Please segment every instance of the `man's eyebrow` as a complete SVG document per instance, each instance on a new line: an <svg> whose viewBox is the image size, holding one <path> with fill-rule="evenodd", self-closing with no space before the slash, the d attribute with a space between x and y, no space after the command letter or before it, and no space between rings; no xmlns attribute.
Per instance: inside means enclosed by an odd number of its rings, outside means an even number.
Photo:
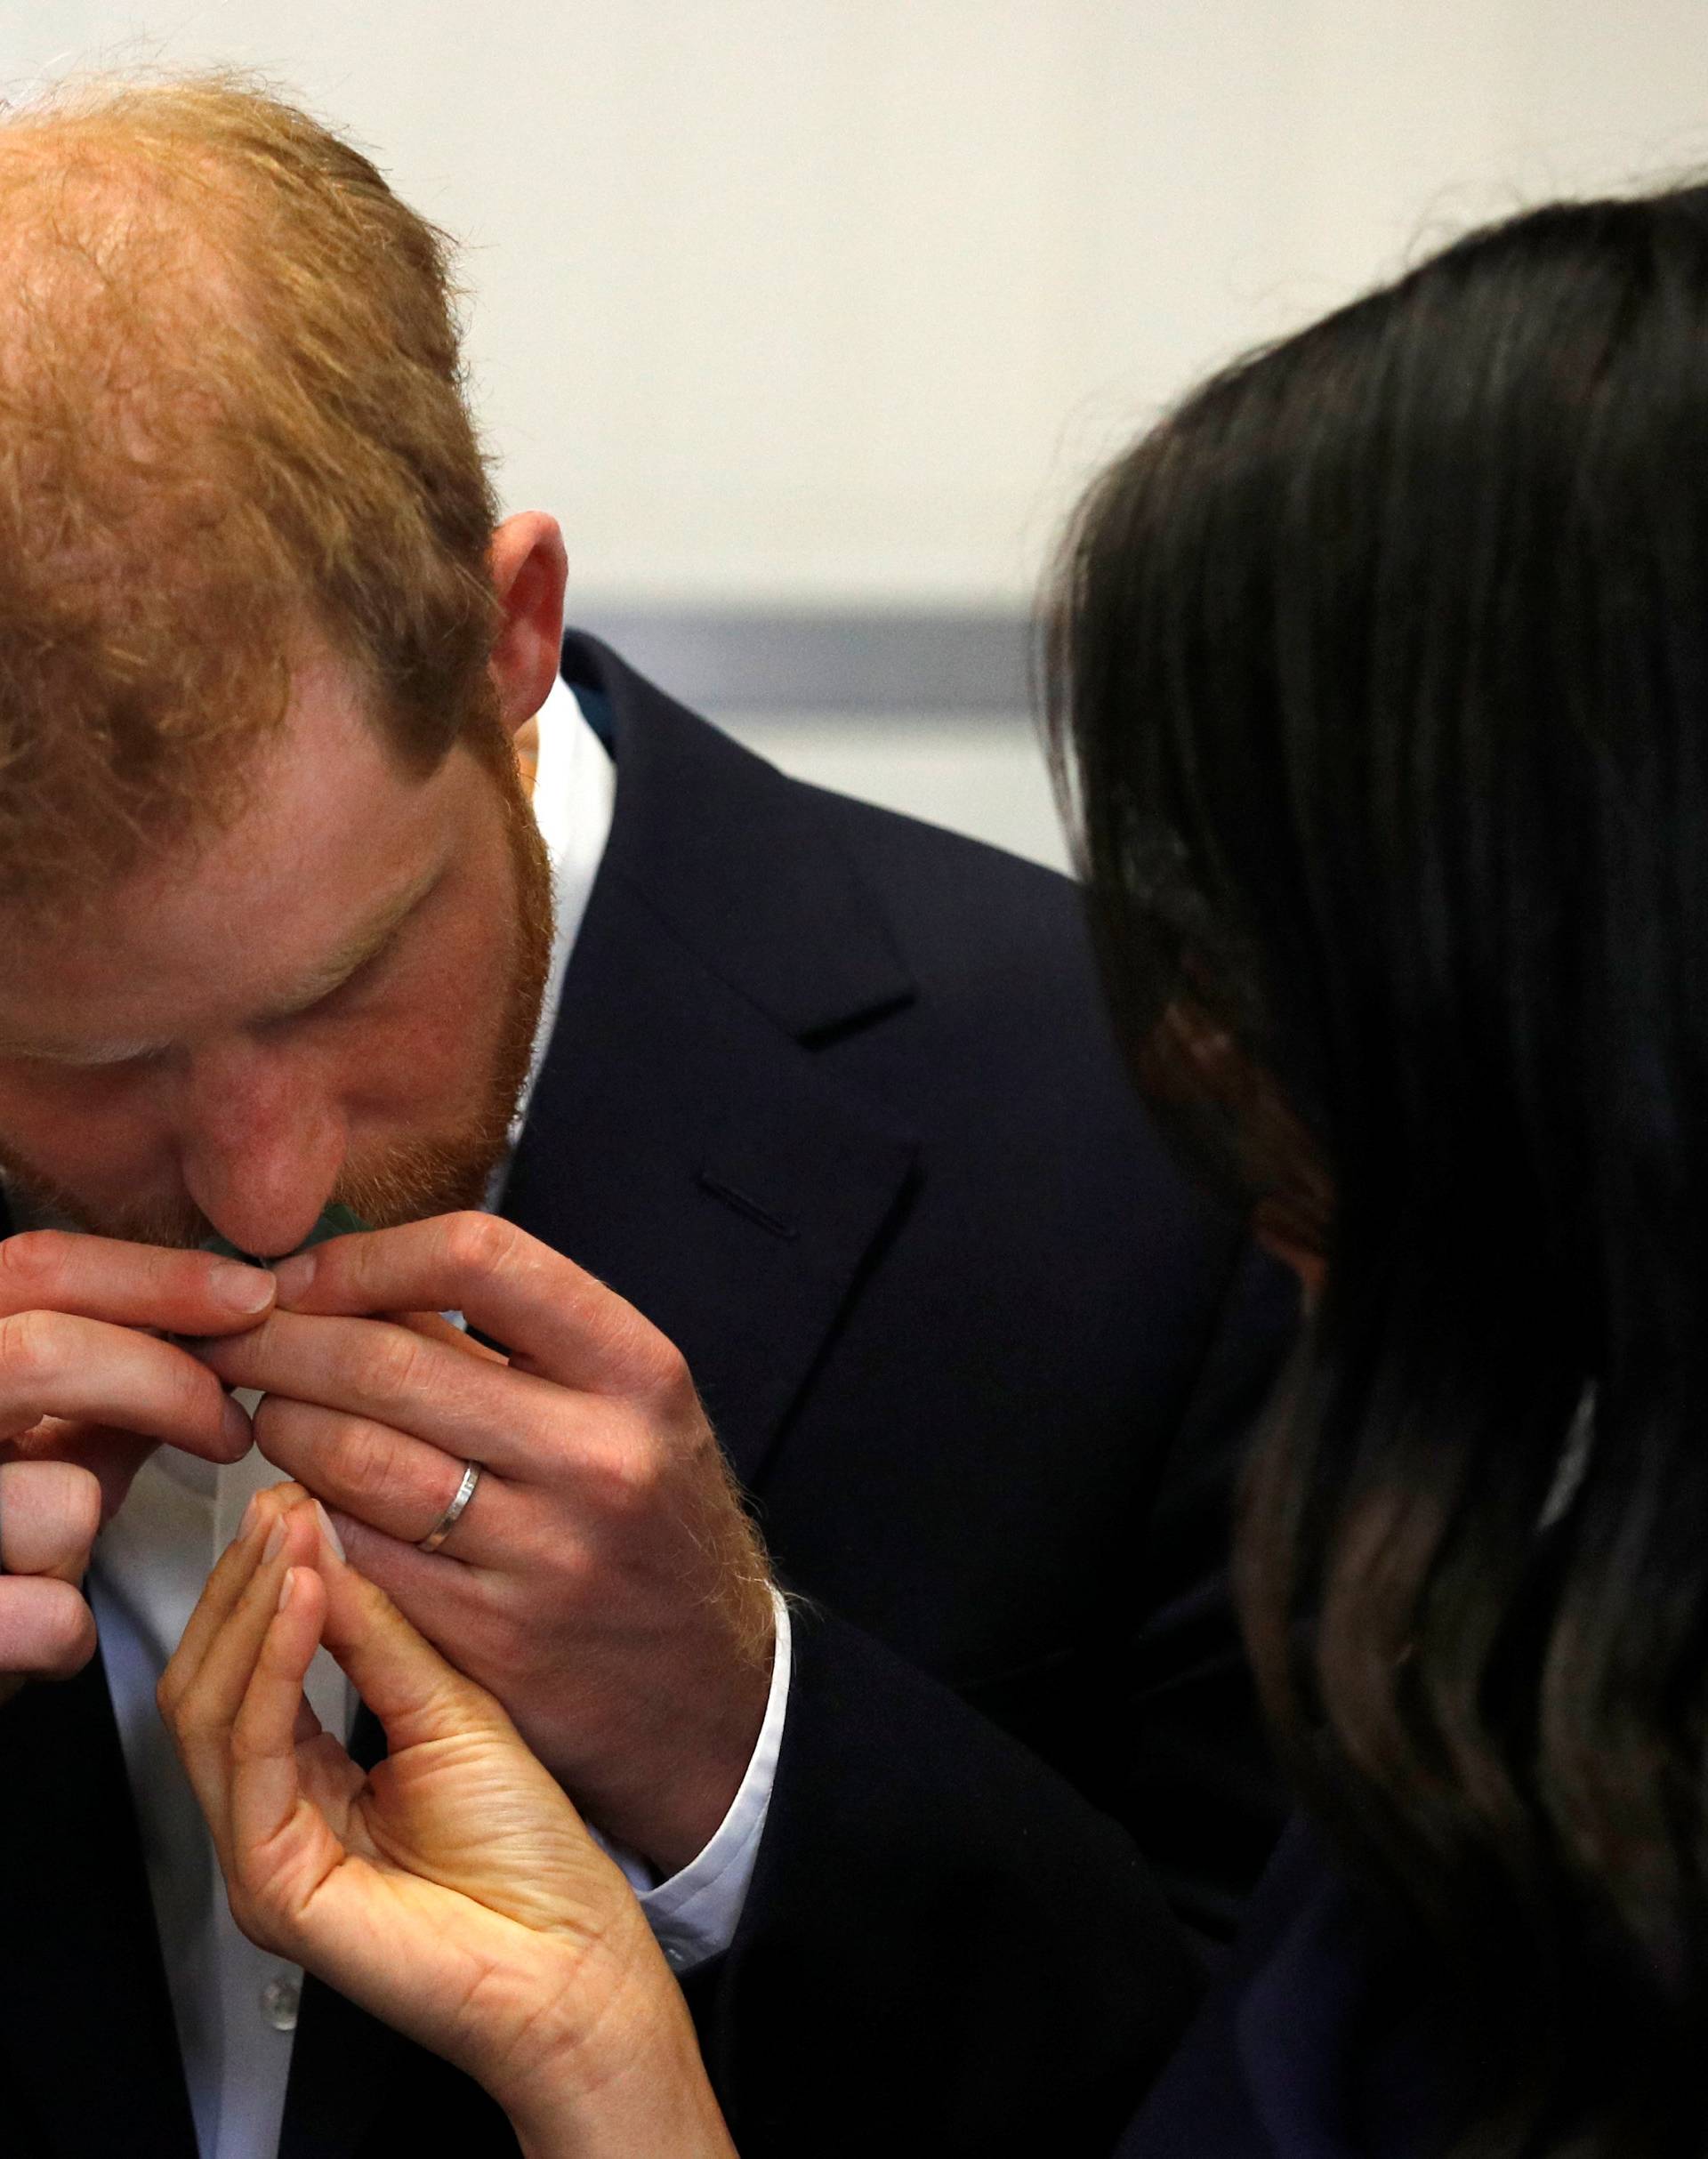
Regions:
<svg viewBox="0 0 1708 2159"><path fill-rule="evenodd" d="M254 1016L256 1025L294 1017L329 996L371 961L377 958L437 887L443 876L443 866L436 866L393 898L357 931Z"/></svg>
<svg viewBox="0 0 1708 2159"><path fill-rule="evenodd" d="M436 866L397 894L311 971L270 1001L266 1009L250 1016L250 1025L265 1025L297 1016L334 992L383 951L439 884L445 866ZM170 1043L149 1041L98 1043L43 1039L17 1042L0 1040L0 1054L52 1062L90 1065L117 1064L170 1047Z"/></svg>

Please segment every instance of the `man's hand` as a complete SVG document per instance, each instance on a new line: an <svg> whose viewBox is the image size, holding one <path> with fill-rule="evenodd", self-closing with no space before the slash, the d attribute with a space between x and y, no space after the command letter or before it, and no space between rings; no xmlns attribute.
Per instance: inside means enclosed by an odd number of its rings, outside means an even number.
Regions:
<svg viewBox="0 0 1708 2159"><path fill-rule="evenodd" d="M200 1253L173 1252L43 1230L0 1241L0 1702L28 1675L68 1676L85 1664L95 1645L94 1622L78 1590L101 1521L120 1503L138 1467L161 1440L218 1462L238 1460L252 1441L248 1421L196 1357L148 1332L222 1333L254 1324L272 1303L271 1276Z"/></svg>
<svg viewBox="0 0 1708 2159"><path fill-rule="evenodd" d="M563 1258L499 1219L468 1213L332 1241L278 1267L279 1309L251 1334L202 1345L199 1353L227 1383L266 1390L254 1426L262 1453L333 1509L351 1559L453 1663L497 1697L536 1752L598 1825L668 1872L688 1863L711 1837L738 1789L764 1717L773 1635L772 1607L763 1558L679 1353L632 1308ZM511 1353L502 1361L380 1315L457 1310ZM474 1496L437 1555L414 1549L444 1517L471 1460L483 1468Z"/></svg>
<svg viewBox="0 0 1708 2159"><path fill-rule="evenodd" d="M68 1462L11 1462L0 1467L0 1704L10 1698L29 1676L68 1678L86 1663L96 1644L93 1618L76 1586L81 1580L101 1517L100 1486L91 1472Z"/></svg>

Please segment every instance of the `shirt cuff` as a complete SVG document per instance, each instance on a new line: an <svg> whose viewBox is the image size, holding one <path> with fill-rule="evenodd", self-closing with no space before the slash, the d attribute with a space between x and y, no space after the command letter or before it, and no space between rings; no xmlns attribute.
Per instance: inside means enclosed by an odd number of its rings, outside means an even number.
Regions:
<svg viewBox="0 0 1708 2159"><path fill-rule="evenodd" d="M775 1638L771 1677L764 1720L743 1782L721 1825L700 1854L683 1869L656 1885L625 1853L611 1852L637 1891L640 1906L673 1971L681 1976L726 1950L732 1942L752 1880L770 1801L787 1708L792 1665L792 1639L788 1607L774 1588Z"/></svg>

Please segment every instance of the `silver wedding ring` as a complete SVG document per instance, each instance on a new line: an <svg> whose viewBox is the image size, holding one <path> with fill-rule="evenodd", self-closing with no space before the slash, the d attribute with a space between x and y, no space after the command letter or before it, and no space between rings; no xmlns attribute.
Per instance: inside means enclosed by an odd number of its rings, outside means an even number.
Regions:
<svg viewBox="0 0 1708 2159"><path fill-rule="evenodd" d="M427 1536L419 1542L416 1549L430 1555L439 1550L468 1507L481 1477L481 1467L472 1460L465 1463L460 1484L447 1508Z"/></svg>

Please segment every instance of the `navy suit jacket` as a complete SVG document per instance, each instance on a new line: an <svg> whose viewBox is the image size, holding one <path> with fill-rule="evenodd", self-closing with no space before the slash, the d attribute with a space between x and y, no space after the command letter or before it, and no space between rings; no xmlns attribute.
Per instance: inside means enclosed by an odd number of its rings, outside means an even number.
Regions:
<svg viewBox="0 0 1708 2159"><path fill-rule="evenodd" d="M795 1685L768 1833L737 1943L689 1986L713 2075L744 2154L1107 2152L1193 2009L1199 1970L1168 1906L1204 1933L1226 1932L1281 1818L1221 1579L1231 1473L1293 1325L1288 1288L1178 1175L1130 1093L1105 1029L1072 887L996 851L789 781L661 695L592 640L570 638L564 666L616 756L616 816L505 1200L508 1214L631 1299L683 1349L786 1583L802 1593ZM0 2104L7 2153L73 2159L191 2152L189 2123L111 1711L99 1663L67 1687L30 1688L0 1715ZM508 2129L474 2087L322 1987L305 1990L281 2149L292 2159L512 2152Z"/></svg>

